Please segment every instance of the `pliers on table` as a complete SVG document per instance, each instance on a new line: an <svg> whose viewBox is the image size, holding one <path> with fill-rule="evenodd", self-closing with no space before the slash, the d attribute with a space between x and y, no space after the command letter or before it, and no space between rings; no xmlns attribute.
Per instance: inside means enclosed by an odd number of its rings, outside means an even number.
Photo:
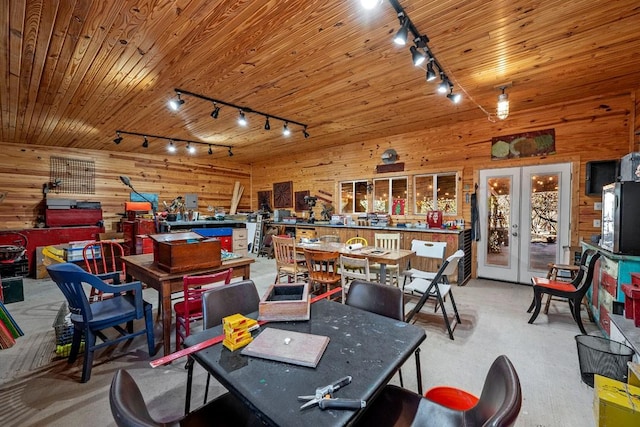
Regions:
<svg viewBox="0 0 640 427"><path fill-rule="evenodd" d="M347 376L335 382L326 386L316 388L315 394L313 395L298 396L298 400L306 400L308 401L299 408L302 410L311 407L317 404L320 409L358 409L363 408L367 405L365 401L357 399L353 399L333 398L333 393L343 387L349 384L352 380L352 376Z"/></svg>

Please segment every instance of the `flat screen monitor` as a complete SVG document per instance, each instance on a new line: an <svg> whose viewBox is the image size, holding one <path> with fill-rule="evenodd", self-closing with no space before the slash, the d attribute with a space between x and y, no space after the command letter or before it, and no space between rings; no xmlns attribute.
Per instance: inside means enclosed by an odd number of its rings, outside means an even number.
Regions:
<svg viewBox="0 0 640 427"><path fill-rule="evenodd" d="M604 161L595 161L587 162L586 167L586 177L585 194L589 196L602 196L602 186L618 181L619 160L606 160Z"/></svg>

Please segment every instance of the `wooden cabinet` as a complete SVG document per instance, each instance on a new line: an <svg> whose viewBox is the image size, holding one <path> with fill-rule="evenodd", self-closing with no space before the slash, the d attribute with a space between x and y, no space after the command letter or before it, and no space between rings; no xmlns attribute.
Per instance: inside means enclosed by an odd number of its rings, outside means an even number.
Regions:
<svg viewBox="0 0 640 427"><path fill-rule="evenodd" d="M631 272L640 272L640 256L631 256L615 254L596 246L582 242L582 247L586 249L593 249L598 251L601 255L599 262L594 273L594 278L592 287L587 295L593 313L601 330L610 336L611 332L611 322L610 318L613 313L613 302L623 303L625 297L622 291L621 285L631 283Z"/></svg>
<svg viewBox="0 0 640 427"><path fill-rule="evenodd" d="M246 228L234 228L232 232L232 252L244 256L248 256L248 234Z"/></svg>

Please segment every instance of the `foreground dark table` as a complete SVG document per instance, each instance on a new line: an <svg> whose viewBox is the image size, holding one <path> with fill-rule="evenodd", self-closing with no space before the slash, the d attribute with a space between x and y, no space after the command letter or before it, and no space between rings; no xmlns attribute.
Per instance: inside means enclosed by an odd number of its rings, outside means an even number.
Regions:
<svg viewBox="0 0 640 427"><path fill-rule="evenodd" d="M348 424L354 421L362 410L320 410L317 406L301 412L300 407L304 402L297 401L297 396L313 394L316 387L327 385L347 375L353 376L353 382L335 393L334 397L360 399L370 402L427 336L422 328L328 300L321 300L311 305L311 320L302 322L271 322L261 327L275 328L330 337L330 341L317 367L311 368L245 356L239 350L232 352L218 344L193 354L193 358L216 378L226 388L241 399L267 423L280 426L335 426ZM185 346L191 346L222 333L218 327L192 335L185 340Z"/></svg>

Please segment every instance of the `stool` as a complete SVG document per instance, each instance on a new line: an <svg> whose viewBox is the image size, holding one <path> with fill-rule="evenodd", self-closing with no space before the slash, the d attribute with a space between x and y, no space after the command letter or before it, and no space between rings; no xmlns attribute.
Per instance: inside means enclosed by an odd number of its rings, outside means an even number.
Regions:
<svg viewBox="0 0 640 427"><path fill-rule="evenodd" d="M576 265L549 263L548 268L547 279L551 280L564 281L571 282L580 270L580 266ZM552 299L566 301L564 298L553 298L549 294L544 309L544 314L548 314L549 307ZM594 318L585 297L581 303L585 305L590 321L594 323ZM569 276L562 276L558 277L558 272L569 272Z"/></svg>
<svg viewBox="0 0 640 427"><path fill-rule="evenodd" d="M425 398L451 409L461 411L465 411L474 407L478 403L479 398L463 390L453 387L441 386L432 388L425 393Z"/></svg>

